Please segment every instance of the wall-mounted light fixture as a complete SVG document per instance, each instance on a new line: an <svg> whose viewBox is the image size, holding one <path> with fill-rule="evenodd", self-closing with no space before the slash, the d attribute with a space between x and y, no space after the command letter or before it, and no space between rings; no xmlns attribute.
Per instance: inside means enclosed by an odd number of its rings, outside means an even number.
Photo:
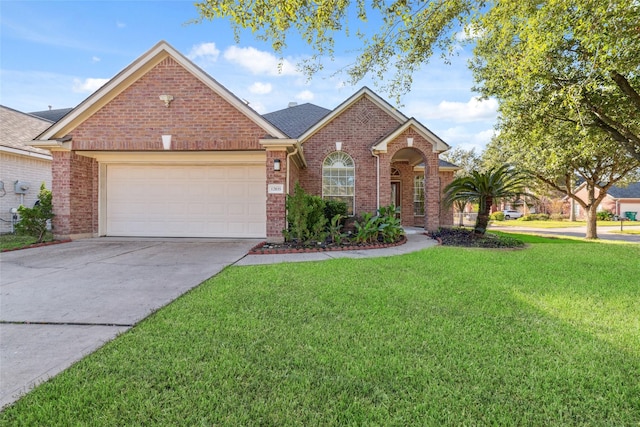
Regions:
<svg viewBox="0 0 640 427"><path fill-rule="evenodd" d="M163 148L164 150L168 150L172 147L171 146L172 135L168 134L170 135L162 135L162 140Z"/></svg>
<svg viewBox="0 0 640 427"><path fill-rule="evenodd" d="M274 159L273 166L274 171L280 171L281 169L281 163L280 159Z"/></svg>
<svg viewBox="0 0 640 427"><path fill-rule="evenodd" d="M174 99L172 95L162 94L164 95L160 95L159 98L160 100L164 101L166 107L168 108L170 104L170 102Z"/></svg>
<svg viewBox="0 0 640 427"><path fill-rule="evenodd" d="M336 149L336 151L341 151L342 147L342 142L339 142L339 141L335 143Z"/></svg>
<svg viewBox="0 0 640 427"><path fill-rule="evenodd" d="M413 142L414 142L413 138L407 138L407 146L409 147L413 147Z"/></svg>

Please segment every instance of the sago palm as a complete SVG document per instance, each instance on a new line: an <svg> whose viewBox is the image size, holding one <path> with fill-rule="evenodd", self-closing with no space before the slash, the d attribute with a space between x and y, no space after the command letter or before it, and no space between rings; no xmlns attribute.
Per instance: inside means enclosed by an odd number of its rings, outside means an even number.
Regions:
<svg viewBox="0 0 640 427"><path fill-rule="evenodd" d="M513 199L524 195L534 197L525 191L526 185L530 177L526 174L512 169L510 165L504 165L482 173L474 170L471 175L454 179L445 189L444 202L449 206L459 200L478 202L479 209L474 230L475 235L483 235L486 231L489 220L489 216L492 204L500 200Z"/></svg>

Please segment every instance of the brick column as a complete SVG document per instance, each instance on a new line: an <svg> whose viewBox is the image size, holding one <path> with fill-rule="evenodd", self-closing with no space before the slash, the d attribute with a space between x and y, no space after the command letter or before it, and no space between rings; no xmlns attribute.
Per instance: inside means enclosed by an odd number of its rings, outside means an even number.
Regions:
<svg viewBox="0 0 640 427"><path fill-rule="evenodd" d="M275 243L285 241L282 232L286 227L286 210L285 206L286 198L285 189L286 191L287 161L287 150L267 150L266 172L267 182L267 187L265 190L267 194L266 215L267 241ZM274 164L276 159L280 160L280 171L274 171ZM275 186L281 186L282 192L274 192L276 190ZM280 187L276 188L279 191Z"/></svg>
<svg viewBox="0 0 640 427"><path fill-rule="evenodd" d="M52 200L54 217L52 221L54 238L57 239L68 239L71 233L71 202L70 198L71 190L71 161L72 153L68 151L52 151Z"/></svg>
<svg viewBox="0 0 640 427"><path fill-rule="evenodd" d="M440 189L438 177L437 175L427 174L429 175L425 175L425 231L436 231L439 226L439 210L440 204L439 197Z"/></svg>

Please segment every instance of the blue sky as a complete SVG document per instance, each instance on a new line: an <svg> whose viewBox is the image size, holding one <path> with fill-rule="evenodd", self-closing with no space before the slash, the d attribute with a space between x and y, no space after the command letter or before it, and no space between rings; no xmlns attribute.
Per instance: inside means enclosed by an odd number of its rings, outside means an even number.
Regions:
<svg viewBox="0 0 640 427"><path fill-rule="evenodd" d="M248 101L255 110L264 113L286 108L289 102L309 102L327 108L334 108L365 84L394 104L392 100L369 78L355 86L345 85L346 75L334 75L335 71L352 61L359 39L336 38L336 57L334 62L325 63L325 70L308 81L296 68L296 64L311 53L310 47L292 38L289 42L282 70L278 72L278 58L267 43L256 40L250 33L243 34L239 43L235 42L230 24L223 20L193 24L187 23L198 16L192 1L0 1L0 104L25 112L76 106L98 88L161 40L165 40L239 97ZM402 98L400 110L407 116L413 116L451 145L480 151L492 136L497 104L495 100L479 102L471 89L474 81L466 65L469 49L462 49L451 65L445 65L437 56L415 76L412 91Z"/></svg>

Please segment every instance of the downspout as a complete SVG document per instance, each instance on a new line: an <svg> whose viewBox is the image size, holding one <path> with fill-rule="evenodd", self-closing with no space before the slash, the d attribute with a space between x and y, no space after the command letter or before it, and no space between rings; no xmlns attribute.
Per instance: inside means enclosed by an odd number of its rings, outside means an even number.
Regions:
<svg viewBox="0 0 640 427"><path fill-rule="evenodd" d="M377 205L376 206L376 210L380 209L380 160L379 155L378 155L374 153L374 149L372 147L371 151L372 155L376 158L377 162L376 167L376 201Z"/></svg>
<svg viewBox="0 0 640 427"><path fill-rule="evenodd" d="M290 184L289 186L290 176L290 168L289 170L290 164L290 157L297 154L299 150L299 146L297 144L296 147L294 151L290 153L287 154L286 161L286 193L288 196L290 189Z"/></svg>

